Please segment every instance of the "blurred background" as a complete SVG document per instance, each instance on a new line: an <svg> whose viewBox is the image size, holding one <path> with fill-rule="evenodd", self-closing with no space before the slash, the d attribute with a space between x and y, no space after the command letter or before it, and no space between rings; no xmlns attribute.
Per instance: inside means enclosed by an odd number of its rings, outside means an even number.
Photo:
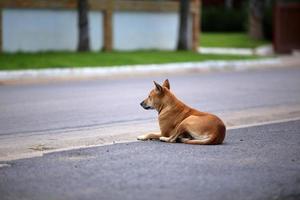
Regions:
<svg viewBox="0 0 300 200"><path fill-rule="evenodd" d="M42 0L1 0L0 5L0 47L1 51L0 60L0 70L62 67L99 66L107 66L192 61L200 61L210 59L248 59L257 56L274 56L274 53L291 53L295 50L299 49L300 41L299 37L300 33L299 23L300 13L300 1L294 0L194 0L187 1L171 0L54 0L50 1ZM228 50L222 50L217 48L240 48L230 54L237 54L229 56ZM92 52L89 54L75 54L76 51L81 52ZM191 53L184 52L175 53L176 50L187 50ZM107 52L103 56L102 52ZM211 55L216 53L221 55Z"/></svg>

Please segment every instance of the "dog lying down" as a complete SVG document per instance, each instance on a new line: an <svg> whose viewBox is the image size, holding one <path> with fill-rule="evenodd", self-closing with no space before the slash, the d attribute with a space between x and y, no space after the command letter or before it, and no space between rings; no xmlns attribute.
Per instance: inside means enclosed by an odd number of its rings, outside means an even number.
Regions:
<svg viewBox="0 0 300 200"><path fill-rule="evenodd" d="M145 109L153 109L157 110L159 115L158 118L161 133L151 133L144 135L138 136L138 140L158 139L165 142L180 142L188 144L217 145L222 143L225 137L226 127L220 118L212 114L198 111L186 105L175 97L173 93L170 90L170 85L168 80L165 80L162 86L154 81L155 89L151 90L149 95L140 105Z"/></svg>

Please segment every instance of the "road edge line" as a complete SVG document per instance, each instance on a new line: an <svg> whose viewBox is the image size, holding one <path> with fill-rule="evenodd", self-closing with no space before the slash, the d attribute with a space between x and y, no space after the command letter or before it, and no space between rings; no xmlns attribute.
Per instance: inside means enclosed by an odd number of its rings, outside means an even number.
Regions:
<svg viewBox="0 0 300 200"><path fill-rule="evenodd" d="M24 159L29 159L37 157L42 157L45 155L53 153L57 153L67 151L92 148L98 147L111 145L118 144L130 143L135 142L139 142L138 140L134 139L129 139L127 140L123 140L111 142L100 144L85 146L81 146L62 148L60 149L48 150L34 154L29 155L29 153L26 157L22 158L17 158L17 157L6 160L4 160L0 161L0 164L7 164L7 162ZM292 118L288 118L279 120L273 120L264 122L248 124L244 125L233 126L226 129L228 130L234 130L238 129L255 127L259 126L275 124L288 122L299 121L300 121L300 117L296 117Z"/></svg>
<svg viewBox="0 0 300 200"><path fill-rule="evenodd" d="M296 121L300 120L300 117L295 117L293 118L289 118L278 120L274 120L263 122L249 124L233 126L226 129L228 130L232 130L246 128L254 127L259 126L274 124L281 123Z"/></svg>

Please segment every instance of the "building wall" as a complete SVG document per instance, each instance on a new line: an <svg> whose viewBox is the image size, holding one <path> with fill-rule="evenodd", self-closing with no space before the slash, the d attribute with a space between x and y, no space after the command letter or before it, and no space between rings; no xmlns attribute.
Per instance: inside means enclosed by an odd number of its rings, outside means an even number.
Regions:
<svg viewBox="0 0 300 200"><path fill-rule="evenodd" d="M22 51L27 52L64 50L69 51L75 51L78 43L77 14L75 10L34 9L33 9L3 9L2 13L3 47L3 51L8 52L13 52ZM113 15L113 46L115 50L159 49L172 50L176 48L179 24L179 16L177 12L161 12L115 11ZM90 35L90 44L92 50L97 51L103 49L103 16L101 11L89 11ZM192 36L192 27L190 24L190 36Z"/></svg>
<svg viewBox="0 0 300 200"><path fill-rule="evenodd" d="M66 10L53 10L23 9L5 9L2 11L3 51L8 52L14 52L18 51L31 52L41 51L64 50L71 51L76 50L78 41L77 16L76 11ZM89 13L90 26L91 46L91 50L99 50L103 47L102 32L102 16L101 12L93 12L95 11Z"/></svg>

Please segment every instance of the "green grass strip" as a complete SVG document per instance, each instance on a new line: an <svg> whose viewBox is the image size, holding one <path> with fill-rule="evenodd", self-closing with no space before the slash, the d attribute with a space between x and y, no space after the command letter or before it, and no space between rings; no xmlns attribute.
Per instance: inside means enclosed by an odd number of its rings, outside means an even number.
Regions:
<svg viewBox="0 0 300 200"><path fill-rule="evenodd" d="M200 38L200 43L199 45L203 47L217 47L238 48L255 48L259 46L264 45L271 43L270 41L264 40L256 40L251 38L245 33L211 33L205 32L207 33L201 33Z"/></svg>
<svg viewBox="0 0 300 200"><path fill-rule="evenodd" d="M104 52L89 52L85 53L69 52L55 52L33 53L15 53L17 54L4 53L0 54L0 70L15 70L32 69L55 68L72 68L89 66L89 67L129 65L144 64L159 64L164 63L187 62L196 62L210 60L230 60L253 59L258 57L256 56L221 55L204 55L193 52L183 51L135 51L133 52L112 52L108 53Z"/></svg>

